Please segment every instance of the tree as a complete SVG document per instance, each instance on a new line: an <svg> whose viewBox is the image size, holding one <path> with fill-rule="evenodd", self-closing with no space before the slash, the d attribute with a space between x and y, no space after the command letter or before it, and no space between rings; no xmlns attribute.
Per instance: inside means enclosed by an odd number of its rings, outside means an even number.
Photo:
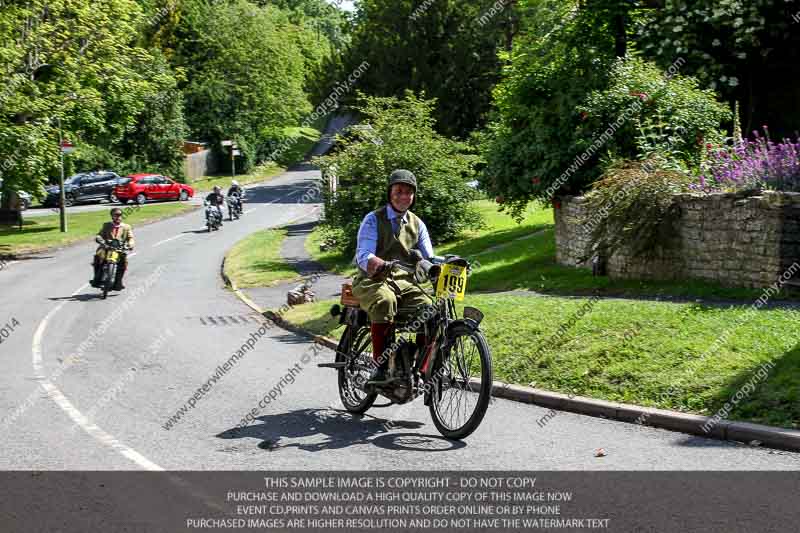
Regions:
<svg viewBox="0 0 800 533"><path fill-rule="evenodd" d="M219 151L219 140L235 139L242 150L244 169L264 157L272 133L297 122L312 109L304 88L311 73L309 65L317 59L309 60L309 31L291 23L287 13L273 6L260 7L244 0L221 3L202 0L188 0L183 3L179 24L175 31L176 49L172 64L186 71L186 81L182 88L186 97L186 116L193 135L208 142Z"/></svg>
<svg viewBox="0 0 800 533"><path fill-rule="evenodd" d="M153 73L150 69L159 60L139 45L139 27L144 13L134 0L93 0L78 3L65 0L32 0L23 4L5 4L0 12L0 62L4 69L3 78L10 81L0 92L0 167L5 177L4 186L9 189L24 189L36 192L47 177L57 173L59 157L57 142L59 123L66 137L80 146L97 147L100 151L113 152L139 122L147 101L171 83L171 72L163 70ZM144 148L143 156L149 160L153 146Z"/></svg>
<svg viewBox="0 0 800 533"><path fill-rule="evenodd" d="M323 224L335 237L345 253L350 255L355 251L357 232L363 216L386 203L387 177L394 170L400 168L408 169L416 175L419 187L414 212L424 220L435 243L447 240L463 230L481 225L480 217L469 204L476 194L465 183L474 178L477 158L464 143L451 140L435 132L433 116L435 101L421 99L408 92L403 101L392 97L363 97L356 108L365 118L365 124L351 130L343 151L318 160L325 177L337 176L339 185L337 193L326 192Z"/></svg>
<svg viewBox="0 0 800 533"><path fill-rule="evenodd" d="M372 66L358 82L360 90L373 95L402 97L407 89L437 99L435 114L438 130L444 134L464 137L485 122L491 105L491 90L499 78L502 64L497 52L507 45L516 30L516 1L500 2L493 0L365 0L359 3L353 31L352 45L345 55L339 78L344 78L365 61Z"/></svg>
<svg viewBox="0 0 800 533"><path fill-rule="evenodd" d="M717 91L729 102L742 102L744 129L746 133L767 124L776 136L795 134L800 113L800 90L796 81L800 76L800 33L796 22L799 9L797 3L777 0L746 2L735 0L665 0L661 9L651 11L641 21L637 38L645 54L665 66L682 57L687 61L683 71L698 78L702 84Z"/></svg>

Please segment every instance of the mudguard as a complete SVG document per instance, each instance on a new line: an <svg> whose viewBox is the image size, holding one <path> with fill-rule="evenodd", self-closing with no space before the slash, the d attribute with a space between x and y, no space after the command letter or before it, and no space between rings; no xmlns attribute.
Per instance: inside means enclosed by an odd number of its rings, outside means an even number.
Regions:
<svg viewBox="0 0 800 533"><path fill-rule="evenodd" d="M448 341L452 340L458 332L462 331L465 329L471 333L479 330L479 323L469 318L453 320L448 326L446 332Z"/></svg>

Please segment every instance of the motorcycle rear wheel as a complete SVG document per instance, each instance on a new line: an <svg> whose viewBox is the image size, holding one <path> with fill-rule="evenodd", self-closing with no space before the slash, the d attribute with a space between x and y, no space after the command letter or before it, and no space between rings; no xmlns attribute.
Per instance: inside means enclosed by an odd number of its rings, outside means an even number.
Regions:
<svg viewBox="0 0 800 533"><path fill-rule="evenodd" d="M489 405L492 387L492 365L490 349L483 333L462 326L455 334L452 345L445 351L440 350L433 364L431 395L429 410L434 424L439 432L447 438L459 440L465 438L475 431L482 421Z"/></svg>
<svg viewBox="0 0 800 533"><path fill-rule="evenodd" d="M371 350L371 336L369 327L347 326L341 337L337 350L336 362L346 362L345 367L338 370L338 387L341 401L347 411L356 414L361 414L367 411L374 403L377 397L377 393L367 393L361 388L371 377L369 372L354 368L352 363L359 362L366 365L372 359Z"/></svg>

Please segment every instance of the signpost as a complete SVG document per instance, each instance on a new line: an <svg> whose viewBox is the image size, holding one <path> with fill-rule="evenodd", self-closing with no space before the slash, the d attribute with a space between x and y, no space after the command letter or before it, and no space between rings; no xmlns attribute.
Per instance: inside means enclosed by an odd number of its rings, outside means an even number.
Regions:
<svg viewBox="0 0 800 533"><path fill-rule="evenodd" d="M60 153L60 162L61 170L59 183L60 193L60 207L59 211L60 219L60 231L63 233L67 232L66 208L65 203L65 189L64 154L69 153L75 150L75 147L68 141L64 139L62 133L61 120L59 116L58 120Z"/></svg>
<svg viewBox="0 0 800 533"><path fill-rule="evenodd" d="M235 178L235 157L242 155L235 142L236 141L228 140L223 140L220 144L224 147L230 147L231 151L232 178Z"/></svg>

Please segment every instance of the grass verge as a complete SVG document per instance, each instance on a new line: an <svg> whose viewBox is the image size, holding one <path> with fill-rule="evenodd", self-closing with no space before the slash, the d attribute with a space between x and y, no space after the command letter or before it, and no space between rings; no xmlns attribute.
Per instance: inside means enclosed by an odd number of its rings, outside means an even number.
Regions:
<svg viewBox="0 0 800 533"><path fill-rule="evenodd" d="M496 378L507 382L608 400L682 411L711 416L732 399L749 381L755 387L733 407L729 419L800 429L800 336L797 332L799 311L780 309L760 310L753 319L736 326L746 307L710 307L696 304L503 295L468 295L465 303L480 308L486 316L482 324L492 350ZM327 314L334 299L296 307L283 316L286 320L315 333L338 337L338 323ZM765 379L754 379L755 374L766 363L771 367Z"/></svg>
<svg viewBox="0 0 800 533"><path fill-rule="evenodd" d="M287 235L287 229L270 229L257 232L238 242L227 254L225 262L225 272L240 288L272 286L280 282L297 280L301 279L298 273L294 270L281 258L280 253L281 246Z"/></svg>
<svg viewBox="0 0 800 533"><path fill-rule="evenodd" d="M60 223L58 215L29 218L25 220L22 231L16 226L0 226L0 255L30 253L79 241L96 235L103 223L110 220L108 210L73 214L69 214L67 219L68 233L60 233ZM175 216L197 208L185 202L171 202L169 203L153 204L141 209L134 207L122 207L126 222L134 226L134 234L137 225Z"/></svg>

